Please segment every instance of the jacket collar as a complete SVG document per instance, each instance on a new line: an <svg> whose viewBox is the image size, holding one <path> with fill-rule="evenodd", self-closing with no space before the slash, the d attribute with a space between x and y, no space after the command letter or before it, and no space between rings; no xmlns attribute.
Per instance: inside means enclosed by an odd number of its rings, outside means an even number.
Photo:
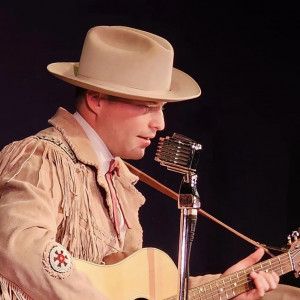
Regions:
<svg viewBox="0 0 300 300"><path fill-rule="evenodd" d="M77 159L83 163L89 165L96 167L98 171L98 176L102 177L105 174L102 174L100 166L97 155L94 150L91 143L83 129L71 113L69 113L65 108L60 107L52 118L47 121L52 125L59 131L60 131L66 141L74 153ZM119 161L120 165L120 181L134 183L138 181L138 177L130 172L125 164L121 158L117 157L115 159Z"/></svg>
<svg viewBox="0 0 300 300"><path fill-rule="evenodd" d="M55 114L48 122L61 132L70 147L73 151L77 158L77 159L86 164L94 166L98 169L99 168L99 164L97 156L88 138L83 129L73 116L73 115L63 108L60 107Z"/></svg>

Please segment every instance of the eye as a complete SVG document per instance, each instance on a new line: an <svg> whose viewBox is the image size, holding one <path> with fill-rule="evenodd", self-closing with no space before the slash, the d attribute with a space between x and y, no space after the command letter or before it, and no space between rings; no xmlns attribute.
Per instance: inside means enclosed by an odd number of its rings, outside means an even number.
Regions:
<svg viewBox="0 0 300 300"><path fill-rule="evenodd" d="M164 110L164 106L158 105L154 105L150 104L148 105L144 105L143 108L144 106L147 112L151 112L160 111L160 110L162 111Z"/></svg>
<svg viewBox="0 0 300 300"><path fill-rule="evenodd" d="M134 102L136 103L131 102L130 104L137 108L143 114L151 113L152 112L163 111L166 103L146 102Z"/></svg>
<svg viewBox="0 0 300 300"><path fill-rule="evenodd" d="M152 111L153 111L153 107L146 105L144 105L142 106L144 114L148 113Z"/></svg>

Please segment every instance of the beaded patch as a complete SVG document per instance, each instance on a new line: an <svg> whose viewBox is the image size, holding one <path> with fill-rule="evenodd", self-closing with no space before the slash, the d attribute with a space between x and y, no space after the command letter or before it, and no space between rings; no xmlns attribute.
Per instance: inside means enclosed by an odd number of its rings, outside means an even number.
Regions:
<svg viewBox="0 0 300 300"><path fill-rule="evenodd" d="M71 256L69 252L62 246L61 245L57 245L52 248L49 254L49 259L51 267L56 271L60 273L64 273L68 271L71 267Z"/></svg>
<svg viewBox="0 0 300 300"><path fill-rule="evenodd" d="M69 252L60 244L53 241L50 241L47 245L43 253L43 257L42 261L44 269L50 276L60 279L63 279L67 277L71 274L73 267L73 261L71 256Z"/></svg>

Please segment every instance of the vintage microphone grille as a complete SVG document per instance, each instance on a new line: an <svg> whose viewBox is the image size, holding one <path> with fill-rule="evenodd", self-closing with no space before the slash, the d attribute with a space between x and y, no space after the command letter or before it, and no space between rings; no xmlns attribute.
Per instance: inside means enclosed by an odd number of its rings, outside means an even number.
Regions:
<svg viewBox="0 0 300 300"><path fill-rule="evenodd" d="M187 173L196 171L196 166L198 161L199 155L199 150L201 149L201 145L196 143L192 140L181 135L175 133L172 137L160 138L155 158L156 161L160 162L161 165L167 166L168 169L181 173Z"/></svg>

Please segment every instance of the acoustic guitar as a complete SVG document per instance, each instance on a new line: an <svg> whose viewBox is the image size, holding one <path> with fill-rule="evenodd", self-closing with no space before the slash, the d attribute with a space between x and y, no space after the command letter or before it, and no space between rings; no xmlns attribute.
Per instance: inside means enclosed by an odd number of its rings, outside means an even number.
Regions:
<svg viewBox="0 0 300 300"><path fill-rule="evenodd" d="M177 268L173 261L167 254L160 250L153 248L143 248L116 264L112 265L99 265L76 259L75 264L77 268L87 274L99 290L111 300L129 300L138 299L161 300L176 300L178 275ZM238 295L255 287L253 281L249 275L251 271L274 271L280 276L291 271L296 271L296 276L300 274L300 241L295 241L291 246L289 251L280 255L258 263L251 267L247 268L197 287L193 288L188 291L190 300L209 300L216 299L221 300L230 299Z"/></svg>

